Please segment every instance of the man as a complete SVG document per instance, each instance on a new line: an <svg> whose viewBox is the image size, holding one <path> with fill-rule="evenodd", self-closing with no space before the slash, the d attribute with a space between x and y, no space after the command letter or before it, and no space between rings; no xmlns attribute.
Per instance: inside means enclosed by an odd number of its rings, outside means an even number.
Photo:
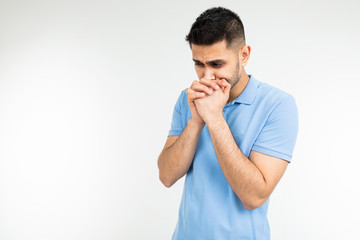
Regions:
<svg viewBox="0 0 360 240"><path fill-rule="evenodd" d="M197 18L186 38L190 45L199 81L194 81L190 87L182 92L174 108L172 123L167 140L158 160L159 176L162 183L167 187L171 187L175 182L186 174L186 179L180 207L179 216L173 239L271 239L267 216L269 197L282 176L291 160L297 134L297 109L294 97L276 88L257 80L251 75L247 75L244 68L249 60L251 48L245 42L243 25L238 15L227 9L221 7L208 9Z"/></svg>

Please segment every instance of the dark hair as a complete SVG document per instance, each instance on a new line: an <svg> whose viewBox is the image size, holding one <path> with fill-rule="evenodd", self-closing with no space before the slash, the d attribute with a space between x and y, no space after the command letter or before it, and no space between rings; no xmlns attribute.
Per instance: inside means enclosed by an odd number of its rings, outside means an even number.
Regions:
<svg viewBox="0 0 360 240"><path fill-rule="evenodd" d="M235 41L240 41L240 45L245 45L245 39L244 28L241 20L237 14L228 9L221 7L217 7L215 8L211 8L203 12L196 20L193 24L188 35L186 37L186 41L188 41L191 48L191 44L202 45L211 45L217 42L221 41L225 39L228 47Z"/></svg>

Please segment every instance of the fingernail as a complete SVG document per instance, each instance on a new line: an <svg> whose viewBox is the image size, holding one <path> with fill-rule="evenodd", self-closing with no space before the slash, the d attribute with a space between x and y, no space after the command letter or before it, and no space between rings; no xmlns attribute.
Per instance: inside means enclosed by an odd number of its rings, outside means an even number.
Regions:
<svg viewBox="0 0 360 240"><path fill-rule="evenodd" d="M219 86L217 85L214 86L216 87L214 88L219 89Z"/></svg>
<svg viewBox="0 0 360 240"><path fill-rule="evenodd" d="M213 91L211 90L209 90L209 94L212 94Z"/></svg>

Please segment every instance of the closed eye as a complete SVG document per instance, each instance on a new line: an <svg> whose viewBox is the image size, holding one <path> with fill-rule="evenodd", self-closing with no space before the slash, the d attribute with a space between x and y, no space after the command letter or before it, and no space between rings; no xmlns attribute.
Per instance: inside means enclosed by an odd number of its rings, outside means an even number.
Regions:
<svg viewBox="0 0 360 240"><path fill-rule="evenodd" d="M200 62L196 61L194 62L196 66L204 66L204 64Z"/></svg>
<svg viewBox="0 0 360 240"><path fill-rule="evenodd" d="M225 63L224 61L220 59L215 59L217 60L211 60L213 61L206 62L206 65L212 66L210 67L214 68L218 68L223 67ZM193 59L195 66L202 67L204 67L205 66L205 64L198 60L194 59Z"/></svg>
<svg viewBox="0 0 360 240"><path fill-rule="evenodd" d="M220 63L212 63L211 65L214 67L221 67L223 65Z"/></svg>

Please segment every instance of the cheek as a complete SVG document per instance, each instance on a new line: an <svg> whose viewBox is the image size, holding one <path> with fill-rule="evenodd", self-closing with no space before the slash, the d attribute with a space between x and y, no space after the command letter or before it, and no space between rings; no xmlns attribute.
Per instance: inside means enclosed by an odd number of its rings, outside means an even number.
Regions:
<svg viewBox="0 0 360 240"><path fill-rule="evenodd" d="M231 78L233 74L230 68L228 67L223 67L225 68L218 69L216 72L216 77L220 79L221 78L229 79Z"/></svg>
<svg viewBox="0 0 360 240"><path fill-rule="evenodd" d="M204 76L204 72L203 68L197 67L195 67L195 70L197 75L199 79L203 77Z"/></svg>

